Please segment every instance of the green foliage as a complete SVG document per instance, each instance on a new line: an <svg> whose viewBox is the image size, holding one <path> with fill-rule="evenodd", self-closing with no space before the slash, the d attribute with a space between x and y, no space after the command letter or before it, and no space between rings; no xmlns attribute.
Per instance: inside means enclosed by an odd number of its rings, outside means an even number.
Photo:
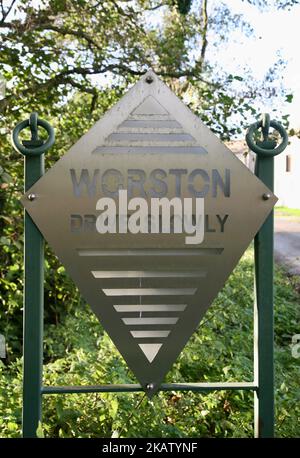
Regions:
<svg viewBox="0 0 300 458"><path fill-rule="evenodd" d="M299 217L300 215L300 209L291 208L285 207L276 206L275 209L275 214L278 216L282 216L291 217L291 216L295 217Z"/></svg>
<svg viewBox="0 0 300 458"><path fill-rule="evenodd" d="M192 5L192 1L194 0L171 0L171 3L176 6L181 15L186 15L190 10Z"/></svg>
<svg viewBox="0 0 300 458"><path fill-rule="evenodd" d="M241 1L246 1L252 5L259 7L262 11L267 10L273 9L274 7L282 10L289 9L298 4L299 4L299 0L248 0L243 0Z"/></svg>
<svg viewBox="0 0 300 458"><path fill-rule="evenodd" d="M0 281L0 332L5 335L8 347L9 360L11 360L20 355L22 340L22 326L23 252L23 222L22 207L20 203L22 192L23 158L14 151L6 140L2 143L0 177L0 260L1 264ZM91 112L90 108L91 96L87 94L77 96L60 107L59 113L53 122L56 132L56 144L46 156L46 168L51 167L67 149L81 137L99 118L107 109L119 99L125 88L118 86L106 90L99 94L97 107ZM80 299L78 293L53 254L47 246L45 269L46 273L45 292L45 322L57 324L63 319L66 314L71 312Z"/></svg>
<svg viewBox="0 0 300 458"><path fill-rule="evenodd" d="M6 337L8 357L0 367L0 426L0 437L18 437L20 433L21 411L21 369L23 286L23 219L20 198L22 193L23 159L11 147L10 134L14 125L35 110L52 124L56 131L56 144L46 156L46 168L51 167L123 94L150 65L210 128L225 140L241 133L249 115L256 115L252 102L257 93L270 95L273 72L263 84L265 92L251 83L251 92L244 92L246 75L220 75L218 69L211 68L206 58L207 30L218 31L216 44L210 39L210 46L226 41L229 30L239 28L249 35L253 31L240 15L234 15L221 3L206 17L207 11L196 2L165 0L138 0L131 2L84 0L44 0L34 7L32 0L18 0L18 15L12 16L6 6L1 10L0 81L7 80L6 95L1 92L0 107L0 331ZM136 407L142 398L142 394L46 396L44 402L44 419L38 430L39 437L159 436L172 437L194 436L213 437L252 436L252 395L240 392L206 394L160 393L151 403L145 399ZM63 268L50 250L46 246L45 279L45 384L59 384L128 383L134 380L110 340L90 312ZM253 300L251 279L252 259L248 255L226 285L168 376L168 381L227 380L252 380L251 305ZM278 436L296 436L299 413L297 405L297 361L291 359L289 345L292 333L299 333L295 312L298 298L291 286L291 280L279 272L277 278L276 351L278 412ZM151 11L162 10L160 25L155 25L149 19ZM287 94L285 99L292 102L292 94Z"/></svg>
<svg viewBox="0 0 300 458"><path fill-rule="evenodd" d="M253 396L250 392L234 391L211 392L204 394L177 392L160 392L151 402L141 393L101 393L62 395L45 395L43 405L43 422L37 431L40 437L253 437ZM252 339L253 269L253 250L248 250L176 362L166 378L166 382L227 381L251 381L253 376ZM66 314L59 324L47 324L45 328L45 350L44 385L92 385L110 383L135 383L134 378L102 327L83 301L78 300L71 313ZM299 437L299 425L300 411L298 379L299 361L292 358L290 348L291 338L294 333L299 332L299 298L294 279L286 276L284 271L277 269L276 274L275 317L276 409L276 436L281 437ZM0 408L5 412L0 421L0 437L19 437L21 424L21 358L6 367L2 364L0 370Z"/></svg>
<svg viewBox="0 0 300 458"><path fill-rule="evenodd" d="M107 107L105 97L111 92L118 94L151 67L172 86L178 95L186 99L204 121L209 117L209 125L225 139L238 133L245 123L243 117L235 116L243 112L246 118L251 111L246 104L252 105L257 94L260 99L275 97L272 81L267 80L257 85L248 77L252 87L249 93L246 84L238 86L241 77L222 74L219 68L212 68L207 57L207 46L213 48L227 41L232 30L240 30L240 34L251 35L254 31L241 15L233 14L228 7L221 2L208 9L206 1L176 0L135 0L131 2L84 0L46 0L37 4L31 0L19 0L14 6L16 14L9 13L9 4L0 11L1 51L0 78L7 82L6 93L0 100L0 132L9 134L13 125L31 111L38 110L40 114L50 118L62 117L61 106L74 97L78 101L82 97L90 117L92 112L100 106L104 112ZM7 153L9 147L7 139L3 138L0 142L1 154ZM230 131L226 130L226 124L229 120ZM212 105L218 105L214 111Z"/></svg>

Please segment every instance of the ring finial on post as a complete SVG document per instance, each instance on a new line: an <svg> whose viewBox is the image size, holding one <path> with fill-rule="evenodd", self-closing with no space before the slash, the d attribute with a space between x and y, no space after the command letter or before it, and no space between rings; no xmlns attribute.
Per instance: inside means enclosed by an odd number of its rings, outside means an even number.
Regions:
<svg viewBox="0 0 300 458"><path fill-rule="evenodd" d="M55 135L54 130L50 124L46 121L39 118L37 113L33 112L27 120L22 121L17 124L13 130L12 135L12 143L15 150L24 155L38 156L46 152L54 143L55 139ZM20 132L30 126L31 135L31 139L20 142L19 137ZM46 141L39 138L38 133L38 126L43 127L46 131L48 133L48 137Z"/></svg>
<svg viewBox="0 0 300 458"><path fill-rule="evenodd" d="M270 119L270 114L263 114L261 120L254 123L249 127L246 136L246 141L249 148L254 152L259 155L263 157L273 157L283 152L286 147L288 143L288 135L286 131L282 125L278 122ZM281 138L281 143L277 145L277 141L275 140L269 139L269 130L271 126L274 129L280 134ZM260 129L261 127L263 139L264 140L255 142L254 137L254 132Z"/></svg>

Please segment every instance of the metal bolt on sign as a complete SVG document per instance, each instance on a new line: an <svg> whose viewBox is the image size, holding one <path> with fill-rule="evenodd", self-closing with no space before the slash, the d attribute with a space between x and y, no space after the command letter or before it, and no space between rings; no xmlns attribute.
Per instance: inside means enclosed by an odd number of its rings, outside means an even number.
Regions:
<svg viewBox="0 0 300 458"><path fill-rule="evenodd" d="M278 124L265 118L265 122L250 127L247 137L250 147L259 148L256 177L219 140L162 82L153 71L149 71L124 97L75 144L67 154L68 160L63 157L43 176L42 155L54 142L53 129L33 113L28 120L18 124L13 133L13 146L25 156L25 194L22 200L25 209L25 272L23 436L34 437L41 415L41 394L105 392L145 392L150 399L158 391L174 390L204 392L219 390L251 390L257 395L256 410L261 421L255 435L266 437L272 434L272 420L266 419L267 413L272 413L272 400L268 390L272 390L266 354L273 333L269 330L266 343L264 329L271 329L270 304L257 310L256 326L258 334L255 362L255 377L253 382L204 383L163 383L163 378L175 360L256 233L256 263L257 305L267 297L270 303L273 278L271 269L272 247L265 237L270 235L269 215L276 201L268 168L260 164L260 157L269 160L265 153L278 152L277 143L268 139L268 125L277 129L285 142L284 132ZM43 237L47 239L107 331L139 382L135 384L84 386L42 386ZM18 138L20 131L30 126L32 139L21 144ZM48 138L44 144L38 137L38 125L48 130ZM254 130L263 127L263 141L255 143L253 138ZM270 267L262 272L261 262ZM171 220L171 205L175 213Z"/></svg>

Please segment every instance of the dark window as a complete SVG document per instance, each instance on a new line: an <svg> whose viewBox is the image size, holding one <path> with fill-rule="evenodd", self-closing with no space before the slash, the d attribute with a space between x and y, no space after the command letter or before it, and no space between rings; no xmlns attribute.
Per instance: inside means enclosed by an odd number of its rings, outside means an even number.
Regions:
<svg viewBox="0 0 300 458"><path fill-rule="evenodd" d="M290 155L286 155L286 172L291 172L291 157Z"/></svg>

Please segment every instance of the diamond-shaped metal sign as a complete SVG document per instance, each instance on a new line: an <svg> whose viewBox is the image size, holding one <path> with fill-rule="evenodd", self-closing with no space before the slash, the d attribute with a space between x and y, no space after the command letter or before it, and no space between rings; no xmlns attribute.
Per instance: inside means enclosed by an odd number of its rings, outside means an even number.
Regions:
<svg viewBox="0 0 300 458"><path fill-rule="evenodd" d="M215 297L276 202L276 197L234 155L157 77L151 70L27 192L22 201L26 209L69 273L143 387L153 383L153 389L147 394L153 395ZM36 200L28 200L28 194L36 194ZM270 200L263 200L264 193L271 194Z"/></svg>

